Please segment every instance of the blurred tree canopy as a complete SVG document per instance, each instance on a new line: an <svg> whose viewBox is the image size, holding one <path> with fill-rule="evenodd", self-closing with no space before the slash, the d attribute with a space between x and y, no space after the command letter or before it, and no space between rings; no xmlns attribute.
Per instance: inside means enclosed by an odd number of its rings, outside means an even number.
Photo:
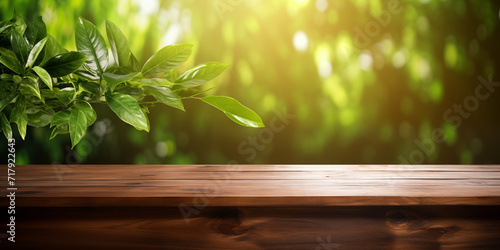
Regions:
<svg viewBox="0 0 500 250"><path fill-rule="evenodd" d="M262 129L245 128L234 124L212 108L186 101L187 113L165 107L157 107L151 111L151 133L141 132L120 122L111 111L97 107L98 121L85 139L72 152L68 138L61 136L49 141L50 129L28 128L26 141L17 140L16 148L18 163L162 163L166 164L211 163L437 163L499 163L500 120L498 110L500 99L498 67L500 55L499 43L500 1L360 0L205 0L71 0L18 0L0 2L2 20L11 19L14 9L28 20L41 15L47 26L47 31L69 49L75 50L74 29L79 15L95 23L103 35L105 18L116 23L125 34L133 51L142 63L162 46L178 43L194 43L194 53L186 64L185 69L206 61L218 61L232 65L223 75L202 88L216 94L233 96L261 115L267 127ZM7 142L0 145L3 155L7 154Z"/></svg>

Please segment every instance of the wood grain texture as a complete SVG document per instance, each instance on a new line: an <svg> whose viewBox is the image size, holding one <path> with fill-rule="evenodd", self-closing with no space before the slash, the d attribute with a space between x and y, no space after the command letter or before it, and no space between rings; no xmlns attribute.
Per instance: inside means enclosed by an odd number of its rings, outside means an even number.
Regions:
<svg viewBox="0 0 500 250"><path fill-rule="evenodd" d="M39 249L318 249L500 249L500 207L494 206L477 207L472 206L391 206L361 207L208 207L189 219L189 223L182 217L177 208L172 207L68 208L20 208L17 247L31 249L35 246Z"/></svg>
<svg viewBox="0 0 500 250"><path fill-rule="evenodd" d="M16 245L1 241L0 249L75 249L323 249L500 249L500 166L495 165L214 165L38 165L16 166ZM7 166L1 165L0 178L6 179ZM2 206L7 207L7 197L3 193L0 200ZM1 221L8 221L7 213L0 213ZM2 182L2 192L6 192L7 182Z"/></svg>
<svg viewBox="0 0 500 250"><path fill-rule="evenodd" d="M330 206L334 205L349 206L394 205L500 205L500 165L494 165L72 165L21 165L16 167L16 183L19 206L152 206L204 205L215 206ZM0 178L6 178L7 171L0 171ZM6 204L7 200L2 198L1 203ZM4 191L7 182L2 182Z"/></svg>

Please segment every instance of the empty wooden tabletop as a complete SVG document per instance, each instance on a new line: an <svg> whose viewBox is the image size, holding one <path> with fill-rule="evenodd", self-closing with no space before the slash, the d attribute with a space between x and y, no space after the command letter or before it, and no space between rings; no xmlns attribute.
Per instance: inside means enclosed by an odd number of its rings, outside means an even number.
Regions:
<svg viewBox="0 0 500 250"><path fill-rule="evenodd" d="M411 205L500 205L500 165L17 165L15 169L17 205L22 206L171 206L187 205L204 206L336 206ZM3 164L1 174L3 179L7 180L7 166ZM6 193L7 182L3 181L3 189Z"/></svg>

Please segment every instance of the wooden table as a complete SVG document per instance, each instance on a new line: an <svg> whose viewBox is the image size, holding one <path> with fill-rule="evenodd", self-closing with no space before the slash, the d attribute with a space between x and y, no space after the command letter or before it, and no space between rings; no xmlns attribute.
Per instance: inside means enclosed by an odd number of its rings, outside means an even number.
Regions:
<svg viewBox="0 0 500 250"><path fill-rule="evenodd" d="M477 248L500 249L500 165L76 165L72 166L54 165L16 165L16 247L47 247L54 249L112 249L116 248L149 249L438 249L444 248L469 249ZM7 166L3 165L1 173L3 180L7 179ZM2 207L8 207L6 195L1 196ZM5 208L1 215L4 222L8 220ZM12 244L1 238L0 249L5 244ZM4 180L2 190L6 193L7 184Z"/></svg>

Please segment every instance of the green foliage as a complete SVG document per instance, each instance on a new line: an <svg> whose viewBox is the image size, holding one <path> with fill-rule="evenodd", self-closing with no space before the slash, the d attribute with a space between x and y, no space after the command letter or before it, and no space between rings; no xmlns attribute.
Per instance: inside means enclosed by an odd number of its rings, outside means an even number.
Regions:
<svg viewBox="0 0 500 250"><path fill-rule="evenodd" d="M28 56L27 62L25 67L29 68L33 67L33 66L39 55L42 51L43 50L46 43L47 38L44 38L36 44L31 50Z"/></svg>
<svg viewBox="0 0 500 250"><path fill-rule="evenodd" d="M2 129L7 139L11 139L12 137L12 129L10 123L9 124L8 120L3 113L0 113L1 130Z"/></svg>
<svg viewBox="0 0 500 250"><path fill-rule="evenodd" d="M106 26L107 36L110 44L111 50L116 62L116 66L128 66L131 55L132 54L129 48L127 39L116 25L110 21L106 21Z"/></svg>
<svg viewBox="0 0 500 250"><path fill-rule="evenodd" d="M235 122L244 126L255 127L263 127L264 125L260 117L256 113L244 106L236 100L230 97L222 96L209 96L201 98L202 101L207 103L224 112L229 118Z"/></svg>
<svg viewBox="0 0 500 250"><path fill-rule="evenodd" d="M147 60L142 69L142 75L151 74L168 71L173 69L179 66L186 61L189 57L191 53L192 49L192 45L186 44L181 44L175 45L166 46L157 52Z"/></svg>
<svg viewBox="0 0 500 250"><path fill-rule="evenodd" d="M62 77L70 74L76 71L82 66L85 61L86 57L84 54L77 52L70 52L66 53L60 54L53 57L43 64L43 68L53 77Z"/></svg>
<svg viewBox="0 0 500 250"><path fill-rule="evenodd" d="M44 83L48 86L50 90L53 90L53 87L51 78L48 72L44 69L38 66L34 66L36 67L33 67L33 71L37 72L36 73L43 82Z"/></svg>
<svg viewBox="0 0 500 250"><path fill-rule="evenodd" d="M106 100L110 108L117 114L120 119L129 124L135 127L136 129L141 130L149 131L149 122L146 114L142 111L140 106L138 102L131 96L127 94L119 93L106 93Z"/></svg>
<svg viewBox="0 0 500 250"><path fill-rule="evenodd" d="M199 86L215 78L219 75L229 67L229 65L216 62L209 63L203 64L187 71L175 80L175 84L185 87L194 87Z"/></svg>
<svg viewBox="0 0 500 250"><path fill-rule="evenodd" d="M95 75L102 76L107 66L108 60L108 53L105 41L104 39L97 29L95 25L88 21L80 17L80 23L76 27L75 38L76 46L79 52L80 52L87 56L87 60L85 61L84 66L87 70Z"/></svg>
<svg viewBox="0 0 500 250"><path fill-rule="evenodd" d="M214 62L200 65L187 71L178 77L176 69L188 59L192 50L192 45L184 44L166 46L153 55L142 67L130 49L126 38L115 24L106 20L106 30L114 62L108 62L108 50L104 38L94 24L82 18L76 26L75 37L77 51L67 51L51 36L47 34L45 25L40 17L33 20L27 25L21 17L15 13L13 19L0 23L0 37L8 38L7 43L2 43L0 47L1 92L0 111L1 128L8 139L12 137L11 123L16 123L20 135L24 139L28 125L35 127L53 126L51 139L57 135L69 133L73 147L81 141L87 130L97 119L97 115L92 105L96 103L106 103L119 118L139 130L149 131L148 108L159 102L184 111L183 99L190 98L199 99L221 110L232 120L241 125L249 127L264 127L262 121L258 115L232 98L215 96L196 97L203 92L194 88L214 79L226 69L228 65Z"/></svg>
<svg viewBox="0 0 500 250"><path fill-rule="evenodd" d="M81 110L77 108L75 108L71 110L71 111L69 119L69 128L70 136L72 143L72 147L73 147L84 137L87 127L87 121L85 113Z"/></svg>

